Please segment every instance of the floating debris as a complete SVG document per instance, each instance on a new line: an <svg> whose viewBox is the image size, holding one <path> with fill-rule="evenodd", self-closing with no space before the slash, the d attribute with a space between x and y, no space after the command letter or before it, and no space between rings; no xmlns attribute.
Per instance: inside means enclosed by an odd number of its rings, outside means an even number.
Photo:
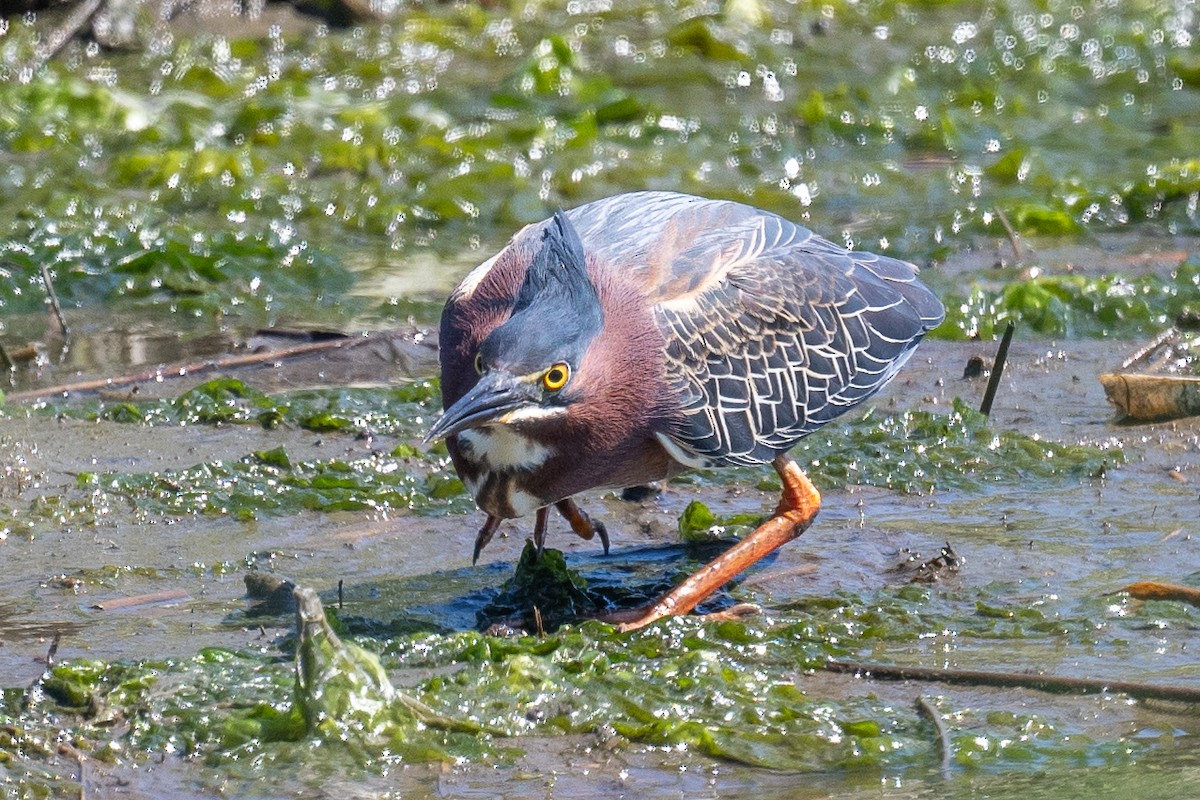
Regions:
<svg viewBox="0 0 1200 800"><path fill-rule="evenodd" d="M1108 398L1117 408L1123 420L1137 422L1173 419L1200 414L1200 337L1192 316L1181 314L1174 325L1132 354L1123 362L1119 371L1101 374L1099 378Z"/></svg>

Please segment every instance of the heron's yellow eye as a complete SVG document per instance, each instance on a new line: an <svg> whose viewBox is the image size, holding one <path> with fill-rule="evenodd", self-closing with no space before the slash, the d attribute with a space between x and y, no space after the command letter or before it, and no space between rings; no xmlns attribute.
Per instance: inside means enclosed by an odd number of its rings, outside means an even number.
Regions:
<svg viewBox="0 0 1200 800"><path fill-rule="evenodd" d="M477 374L483 375L483 366L482 355L481 353L477 353L474 359L474 368Z"/></svg>
<svg viewBox="0 0 1200 800"><path fill-rule="evenodd" d="M563 388L569 380L570 373L570 369L568 364L561 362L554 365L543 374L542 381L543 387L548 391L557 391Z"/></svg>

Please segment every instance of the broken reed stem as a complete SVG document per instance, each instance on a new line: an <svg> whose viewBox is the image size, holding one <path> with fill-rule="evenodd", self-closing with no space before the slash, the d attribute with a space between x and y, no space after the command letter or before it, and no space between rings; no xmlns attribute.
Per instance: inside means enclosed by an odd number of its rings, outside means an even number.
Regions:
<svg viewBox="0 0 1200 800"><path fill-rule="evenodd" d="M1005 365L1010 344L1015 332L1015 322L1009 321L1007 325L994 361L989 379L979 411L986 416L989 416Z"/></svg>
<svg viewBox="0 0 1200 800"><path fill-rule="evenodd" d="M934 727L937 737L937 747L939 758L940 770L943 780L948 780L951 776L951 766L952 746L947 729L939 711L923 696L918 696L914 704L919 714L927 719Z"/></svg>
<svg viewBox="0 0 1200 800"><path fill-rule="evenodd" d="M1022 688L1051 693L1078 694L1121 693L1140 700L1151 699L1200 704L1200 687L1167 686L1132 682L1061 676L1003 672L991 672L942 668L906 667L856 662L828 661L821 667L829 672L860 675L864 677L885 680L911 680L963 685Z"/></svg>
<svg viewBox="0 0 1200 800"><path fill-rule="evenodd" d="M40 268L44 286L48 296L54 316L57 322L61 336L66 339L69 335L69 329L66 323L53 283L48 267L43 263Z"/></svg>

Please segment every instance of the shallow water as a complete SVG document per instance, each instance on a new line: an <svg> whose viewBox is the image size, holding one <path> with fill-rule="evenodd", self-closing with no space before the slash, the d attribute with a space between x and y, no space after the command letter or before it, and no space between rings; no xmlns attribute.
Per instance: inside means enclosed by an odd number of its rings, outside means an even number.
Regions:
<svg viewBox="0 0 1200 800"><path fill-rule="evenodd" d="M1200 612L1177 603L1132 601L1115 591L1139 579L1197 584L1198 422L1118 425L1096 378L1197 298L1197 83L1195 4L832 3L819 7L774 2L513 9L415 8L392 27L330 30L292 16L273 18L245 41L211 22L191 32L156 28L145 49L127 55L81 45L35 76L22 74L37 19L9 20L2 33L0 196L0 342L9 350L34 342L40 357L17 365L0 425L0 782L7 796L296 796L999 797L1195 796L1197 717L1175 705L942 685L886 684L812 670L824 658L1058 674L1195 686L1200 674L1190 646ZM469 555L480 518L446 478L445 455L414 447L433 416L431 330L448 287L519 226L556 208L629 188L667 188L751 201L801 220L834 239L918 260L953 316L874 405L873 417L798 453L825 493L818 524L713 601L760 603L762 616L730 627L677 619L630 638L586 626L528 641L470 635L517 560L531 523L508 522L474 568ZM242 708L289 703L289 615L252 615L242 578L251 571L281 575L318 590L361 641L382 651L394 680L452 714L477 703L511 733L473 748L459 740L426 758L344 752L327 740L239 742L221 739ZM611 556L555 527L549 540L590 583L642 591L697 564L698 553L679 544L679 516L697 498L720 517L761 513L776 502L758 472L685 476L644 502L585 497L614 533ZM21 392L253 351L264 326L401 331L382 348L233 372L265 397L187 394L211 375L154 377L98 392L29 400ZM970 355L993 356L990 334L1012 318L1020 325L989 424L998 445L946 437L962 464L916 459L917 423L878 428L889 438L853 481L836 472L839 440L863 460L872 420L922 409L952 416L955 397L976 408L984 384L959 378ZM57 664L100 670L99 710L55 706L36 688L51 649ZM941 710L957 749L946 780L935 763L934 735L912 708L924 695ZM50 265L73 332L63 342L48 333L38 266ZM913 584L914 568L949 542L963 563L931 584ZM1025 460L1034 438L1084 449ZM1086 471L1034 469L1078 456ZM893 748L888 754L852 752L847 740ZM670 726L694 717L711 736ZM127 673L151 689L112 688ZM731 700L728 718L707 700Z"/></svg>
<svg viewBox="0 0 1200 800"><path fill-rule="evenodd" d="M1112 359L1111 343L1074 342L1061 353L1054 342L1016 343L994 411L993 426L1038 433L1047 440L1121 444L1128 460L1100 477L1046 487L1013 481L917 496L868 487L826 491L823 512L812 530L747 575L732 596L767 609L751 626L766 631L841 597L846 638L863 661L1058 674L1187 685L1199 676L1188 644L1198 613L1169 603L1140 603L1107 594L1138 579L1190 583L1200 571L1195 525L1194 453L1200 429L1191 421L1132 427L1115 424L1094 376ZM219 516L157 518L124 510L118 499L96 496L90 513L38 521L6 538L1 668L8 686L25 686L40 676L51 637L61 636L56 658L115 661L187 657L214 645L271 657L288 617L247 617L242 577L248 569L272 571L319 589L331 603L343 583L343 618L381 621L394 630L467 630L509 573L528 526L509 522L475 568L468 564L477 515L429 517L392 513L301 513L239 521ZM362 792L520 795L532 785L550 784L556 797L591 792L620 797L631 786L654 797L798 792L797 780L674 748L661 749L588 735L540 740L535 733L512 742L524 753L510 766L465 763L441 773L416 764L366 780ZM387 434L367 441L250 427L146 427L35 416L8 419L3 444L6 464L21 464L20 486L10 471L2 496L9 505L35 493L71 495L78 471L156 471L239 458L245 453L283 445L293 460L333 455L349 458L392 446ZM806 694L839 702L865 695L902 709L923 693L973 719L999 713L1031 714L1092 743L1078 757L1101 743L1134 743L1137 776L1176 755L1167 770L1187 769L1195 718L1168 704L1131 703L1119 697L1047 697L1033 692L877 683L798 670L793 676ZM614 535L612 556L555 529L550 544L565 551L570 565L594 582L689 564L674 542L677 517L697 497L722 514L761 510L774 503L770 491L706 481L669 484L658 497L638 504L588 497L587 508L603 515ZM1015 782L956 766L950 783L915 768L827 773L802 779L811 796L874 794L899 797L985 792L1015 797L1024 785L1018 767ZM983 386L955 378L976 345L931 342L878 406L945 405L952 396L977 396ZM149 795L208 790L250 779L169 760L153 766L94 766L90 779L98 792L130 779ZM949 541L964 565L930 587L917 615L893 618L905 635L859 640L865 626L878 625L862 602L890 604L909 587L911 561L933 557ZM326 779L303 773L271 778L276 791L340 791ZM1051 774L1045 797L1077 782L1068 759L1061 768L1039 759L1039 774ZM95 608L109 600L172 592L171 597L111 610ZM419 665L392 673L404 685L426 681L430 672ZM1134 781L1117 762L1101 783Z"/></svg>

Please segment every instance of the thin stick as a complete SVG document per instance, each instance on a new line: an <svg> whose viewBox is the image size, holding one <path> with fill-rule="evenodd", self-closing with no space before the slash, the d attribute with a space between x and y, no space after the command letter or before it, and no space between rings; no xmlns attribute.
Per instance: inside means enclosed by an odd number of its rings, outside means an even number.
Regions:
<svg viewBox="0 0 1200 800"><path fill-rule="evenodd" d="M939 711L924 696L919 696L914 703L918 712L934 726L937 737L937 747L939 758L941 775L944 780L949 780L951 776L951 765L952 747L946 727Z"/></svg>
<svg viewBox="0 0 1200 800"><path fill-rule="evenodd" d="M10 372L15 371L15 366L6 349L0 343L0 369Z"/></svg>
<svg viewBox="0 0 1200 800"><path fill-rule="evenodd" d="M376 335L365 336L305 343L285 348L235 356L230 356L183 365L161 367L134 374L79 382L7 394L8 402L25 402L51 396L60 396L72 393L97 391L140 383L158 382L166 378L179 377L251 365L269 363L291 357L360 346L376 340Z"/></svg>
<svg viewBox="0 0 1200 800"><path fill-rule="evenodd" d="M1023 259L1023 254L1020 242L1019 236L1015 231L1001 208L997 206L993 209L1005 229L1016 260L1019 264Z"/></svg>
<svg viewBox="0 0 1200 800"><path fill-rule="evenodd" d="M48 35L46 49L39 49L30 65L30 71L35 72L52 59L89 24L92 19L104 5L105 0L84 0L67 18L63 23Z"/></svg>
<svg viewBox="0 0 1200 800"><path fill-rule="evenodd" d="M1137 699L1152 699L1191 703L1200 703L1200 687L1167 686L1132 682L1062 676L917 667L905 667L855 662L827 661L822 668L829 672L855 674L882 680L909 680L938 682L950 684L1023 688L1052 693L1094 694L1103 693L1122 693Z"/></svg>
<svg viewBox="0 0 1200 800"><path fill-rule="evenodd" d="M45 661L47 668L52 668L61 642L62 633L60 631L55 633L54 637L48 649Z"/></svg>
<svg viewBox="0 0 1200 800"><path fill-rule="evenodd" d="M980 409L985 416L989 416L1005 365L1010 344L1015 332L1015 323L1011 321L1006 326L991 372Z"/></svg>
<svg viewBox="0 0 1200 800"><path fill-rule="evenodd" d="M44 286L51 304L51 307L58 324L60 333L63 338L67 338L70 332L65 320L53 283L48 267L43 263L40 268Z"/></svg>
<svg viewBox="0 0 1200 800"><path fill-rule="evenodd" d="M1179 336L1178 328L1172 327L1163 331L1148 343L1129 355L1121 364L1121 369L1129 369L1148 358L1152 353L1167 343Z"/></svg>
<svg viewBox="0 0 1200 800"><path fill-rule="evenodd" d="M168 589L139 595L117 598L111 600L94 603L91 607L97 610L104 610L108 611L128 608L136 606L166 602L187 598L190 594L184 589Z"/></svg>

